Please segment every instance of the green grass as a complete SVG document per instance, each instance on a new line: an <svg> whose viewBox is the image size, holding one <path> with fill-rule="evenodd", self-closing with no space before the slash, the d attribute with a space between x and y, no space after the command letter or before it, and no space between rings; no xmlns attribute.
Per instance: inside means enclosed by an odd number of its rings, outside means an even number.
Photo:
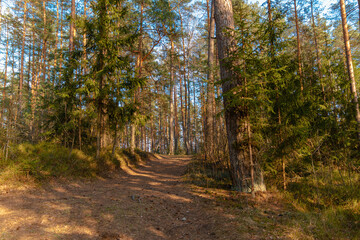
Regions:
<svg viewBox="0 0 360 240"><path fill-rule="evenodd" d="M285 239L322 239L326 240L331 239L337 240L346 239L360 239L360 172L354 171L350 173L344 170L340 171L335 167L323 173L320 167L314 176L314 174L307 174L303 176L288 180L287 190L285 192L282 188L281 180L277 180L271 179L272 186L267 186L269 190L275 192L279 199L276 201L285 202L287 209L282 210L288 213L284 217L285 221L275 224L281 224L281 228L275 231L283 231ZM231 182L229 174L222 170L213 169L211 165L204 163L204 161L195 157L189 166L185 178L187 182L201 187L212 188L230 189ZM239 201L242 203L235 208L246 210L246 201ZM261 216L260 215L249 216L256 222L256 217ZM279 182L278 186L275 182Z"/></svg>
<svg viewBox="0 0 360 240"><path fill-rule="evenodd" d="M71 150L54 143L41 142L43 143L33 144L26 143L12 146L7 160L5 161L2 155L0 159L0 183L14 182L15 181L21 182L33 180L35 182L39 182L46 181L51 178L90 178L102 175L122 168L126 166L134 166L141 161L148 159L148 154L137 150L132 154L127 150L117 150L113 158L111 152L111 148L107 148L103 149L100 159L96 159L93 154L87 154L86 152L75 149Z"/></svg>
<svg viewBox="0 0 360 240"><path fill-rule="evenodd" d="M287 190L282 194L287 201L292 204L294 208L298 210L298 218L292 220L289 224L293 226L299 225L299 226L307 236L312 236L316 239L360 239L360 173L354 173L349 177L344 178L338 171L333 171L331 179L318 176L316 178L312 175L305 178L301 178L294 182L289 183Z"/></svg>
<svg viewBox="0 0 360 240"><path fill-rule="evenodd" d="M189 164L185 176L185 181L201 187L213 188L230 189L231 185L230 175L228 171L224 169L220 170L209 164L205 164L205 162L200 158L194 157L193 161Z"/></svg>

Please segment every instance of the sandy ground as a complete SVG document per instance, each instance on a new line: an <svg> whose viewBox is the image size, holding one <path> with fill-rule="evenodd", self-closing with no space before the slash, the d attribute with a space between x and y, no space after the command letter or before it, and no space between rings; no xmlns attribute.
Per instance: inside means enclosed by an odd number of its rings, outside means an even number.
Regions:
<svg viewBox="0 0 360 240"><path fill-rule="evenodd" d="M223 208L207 194L201 194L202 190L197 190L182 182L181 178L191 157L183 156L158 156L152 158L148 163L136 169L132 169L115 174L108 178L89 181L79 181L68 183L53 183L41 188L35 188L24 190L2 191L0 197L0 239L123 239L137 239L142 240L155 239L270 239L258 229L255 231L243 228L253 228L254 222L251 218L238 219L239 214L233 214Z"/></svg>

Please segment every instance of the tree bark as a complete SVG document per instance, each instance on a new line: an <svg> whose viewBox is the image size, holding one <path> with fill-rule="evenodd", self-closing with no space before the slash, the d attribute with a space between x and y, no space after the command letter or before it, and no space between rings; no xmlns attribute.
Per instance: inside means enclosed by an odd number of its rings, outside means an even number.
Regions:
<svg viewBox="0 0 360 240"><path fill-rule="evenodd" d="M57 68L58 49L58 44L59 36L58 38L59 22L59 0L57 0L56 3L56 20L55 37L55 41L54 54L54 58L53 75L53 86L55 86L56 85L55 78L57 70L56 68Z"/></svg>
<svg viewBox="0 0 360 240"><path fill-rule="evenodd" d="M177 84L175 79L174 88L174 144L175 142L174 150L176 154L178 152L179 142L179 124L178 119L177 96Z"/></svg>
<svg viewBox="0 0 360 240"><path fill-rule="evenodd" d="M71 0L71 7L70 24L70 28L69 45L69 52L71 53L74 49L74 40L75 24L75 0Z"/></svg>
<svg viewBox="0 0 360 240"><path fill-rule="evenodd" d="M297 12L297 7L296 0L294 0L294 4L295 20L296 27L297 43L297 53L298 67L298 71L300 83L300 87L302 93L303 91L303 79L302 72L301 55L301 44L300 39L299 24Z"/></svg>
<svg viewBox="0 0 360 240"><path fill-rule="evenodd" d="M220 65L220 70L224 100L225 117L227 133L231 172L233 187L237 190L243 192L251 192L251 163L248 157L249 154L248 149L242 146L246 143L246 118L248 113L243 106L233 106L231 103L231 98L235 97L232 92L239 90L236 88L243 86L243 81L240 76L233 71L229 66L233 64L228 59L237 46L233 32L228 32L234 30L234 23L232 5L231 0L214 0L215 6L216 35ZM265 190L261 169L257 161L254 161L254 191Z"/></svg>
<svg viewBox="0 0 360 240"><path fill-rule="evenodd" d="M142 72L142 63L143 61L142 56L142 52L143 38L142 40L143 34L143 16L144 4L142 0L140 8L141 9L140 14L140 29L139 38L138 51L136 65L136 71L137 77L139 77L140 79ZM131 125L130 145L130 150L133 154L135 149L136 143L136 124L133 122ZM137 101L138 96L137 91L139 90L136 90L134 94L134 103L138 102Z"/></svg>
<svg viewBox="0 0 360 240"><path fill-rule="evenodd" d="M173 155L174 153L174 96L173 98L174 92L174 78L173 61L174 47L174 43L172 37L170 37L171 46L170 53L170 107L169 126L169 155Z"/></svg>
<svg viewBox="0 0 360 240"><path fill-rule="evenodd" d="M24 58L25 46L26 30L27 12L27 1L24 1L24 10L23 15L24 13L23 20L23 27L22 40L21 57L20 70L19 89L18 88L19 110L21 114L22 106L22 92L23 86L24 68Z"/></svg>
<svg viewBox="0 0 360 240"><path fill-rule="evenodd" d="M212 0L210 9L208 36L208 76L207 91L206 114L205 140L206 158L211 161L214 157L214 117L214 107L215 103L214 88L214 71L213 67L214 63L214 52L215 46L214 35L215 29L214 6L214 0Z"/></svg>
<svg viewBox="0 0 360 240"><path fill-rule="evenodd" d="M355 118L357 122L358 132L358 137L360 140L360 115L358 99L356 87L356 83L355 78L353 65L351 51L351 47L350 43L348 30L346 13L345 2L344 0L340 0L340 4L342 23L343 31L344 43L346 58L346 62L348 73L348 74L350 81L350 89L353 96L353 100L355 111Z"/></svg>
<svg viewBox="0 0 360 240"><path fill-rule="evenodd" d="M187 126L188 128L187 121L187 102L188 104L187 97L187 89L186 70L186 57L185 40L183 35L182 40L183 59L182 72L183 78L184 84L183 82L184 88L184 106L183 103L183 98L182 100L183 93L182 89L181 78L180 79L180 90L181 106L182 124L183 134L184 144L186 152L186 154L189 154L189 142L187 134ZM179 12L181 27L181 32L183 32L183 21L182 16L180 10Z"/></svg>
<svg viewBox="0 0 360 240"><path fill-rule="evenodd" d="M3 118L5 107L6 92L7 76L8 57L8 47L9 43L8 34L8 29L6 29L6 54L5 58L4 75L4 82L2 94L2 103L0 119L0 127L2 127Z"/></svg>

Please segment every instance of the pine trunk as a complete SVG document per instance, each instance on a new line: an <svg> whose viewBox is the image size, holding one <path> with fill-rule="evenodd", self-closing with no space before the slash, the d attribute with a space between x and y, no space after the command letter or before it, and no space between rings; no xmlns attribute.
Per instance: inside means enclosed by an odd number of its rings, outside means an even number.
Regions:
<svg viewBox="0 0 360 240"><path fill-rule="evenodd" d="M228 59L231 54L231 52L235 50L237 46L233 33L228 34L228 31L234 30L234 23L232 5L231 0L214 0L215 4L215 15L218 51L220 63L220 70L224 100L225 117L229 151L231 172L233 187L239 191L244 192L251 192L252 187L251 180L251 168L252 170L248 149L241 146L247 141L246 136L246 118L248 114L246 110L243 106L234 106L231 104L232 92L233 89L244 84L240 76L228 67L229 60ZM254 160L254 191L265 190L262 174L259 164Z"/></svg>
<svg viewBox="0 0 360 240"><path fill-rule="evenodd" d="M8 48L9 44L8 33L8 29L6 29L6 48L4 72L4 82L2 94L2 103L0 119L0 127L2 127L4 111L5 109L6 89L7 79L7 75L8 57Z"/></svg>
<svg viewBox="0 0 360 240"><path fill-rule="evenodd" d="M169 126L169 155L173 155L174 153L174 97L173 99L174 91L174 78L173 61L174 47L174 43L172 37L170 37L171 46L170 53L170 102L170 107Z"/></svg>
<svg viewBox="0 0 360 240"><path fill-rule="evenodd" d="M356 87L356 83L355 78L353 66L349 36L348 30L346 13L345 2L344 0L340 0L340 4L342 23L343 31L344 43L346 58L346 62L348 73L348 74L350 81L350 89L352 94L355 111L355 118L357 122L358 126L358 137L360 140L360 115L358 99Z"/></svg>
<svg viewBox="0 0 360 240"><path fill-rule="evenodd" d="M26 30L27 12L27 3L25 0L24 5L23 27L22 40L21 54L20 73L19 86L18 93L19 109L21 115L22 105L22 93L23 87L24 69L24 58L25 46Z"/></svg>
<svg viewBox="0 0 360 240"><path fill-rule="evenodd" d="M300 39L299 24L297 12L297 7L296 0L294 0L294 4L295 18L296 29L297 41L297 53L298 67L298 71L300 83L300 87L302 93L303 90L303 79L302 72L301 55L301 44Z"/></svg>
<svg viewBox="0 0 360 240"><path fill-rule="evenodd" d="M74 40L75 24L75 0L71 0L71 9L70 22L70 26L69 43L69 48L70 54L74 49Z"/></svg>
<svg viewBox="0 0 360 240"><path fill-rule="evenodd" d="M206 115L205 139L206 158L212 161L214 153L214 107L215 103L214 88L214 71L213 67L214 63L214 54L215 46L214 35L215 29L214 6L214 0L212 0L210 9L208 36L208 75L207 92Z"/></svg>

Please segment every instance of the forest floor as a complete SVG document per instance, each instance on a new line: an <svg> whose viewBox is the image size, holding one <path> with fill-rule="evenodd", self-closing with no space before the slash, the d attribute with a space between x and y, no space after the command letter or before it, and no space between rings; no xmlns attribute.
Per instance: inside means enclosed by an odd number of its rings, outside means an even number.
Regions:
<svg viewBox="0 0 360 240"><path fill-rule="evenodd" d="M204 239L291 239L292 230L285 225L292 213L271 193L257 194L255 201L248 196L243 196L230 191L210 189L199 187L185 183L182 177L192 157L186 156L164 156L156 155L147 162L135 169L128 169L102 179L74 181L57 181L38 187L32 187L13 189L2 187L0 191L0 239L127 239Z"/></svg>

